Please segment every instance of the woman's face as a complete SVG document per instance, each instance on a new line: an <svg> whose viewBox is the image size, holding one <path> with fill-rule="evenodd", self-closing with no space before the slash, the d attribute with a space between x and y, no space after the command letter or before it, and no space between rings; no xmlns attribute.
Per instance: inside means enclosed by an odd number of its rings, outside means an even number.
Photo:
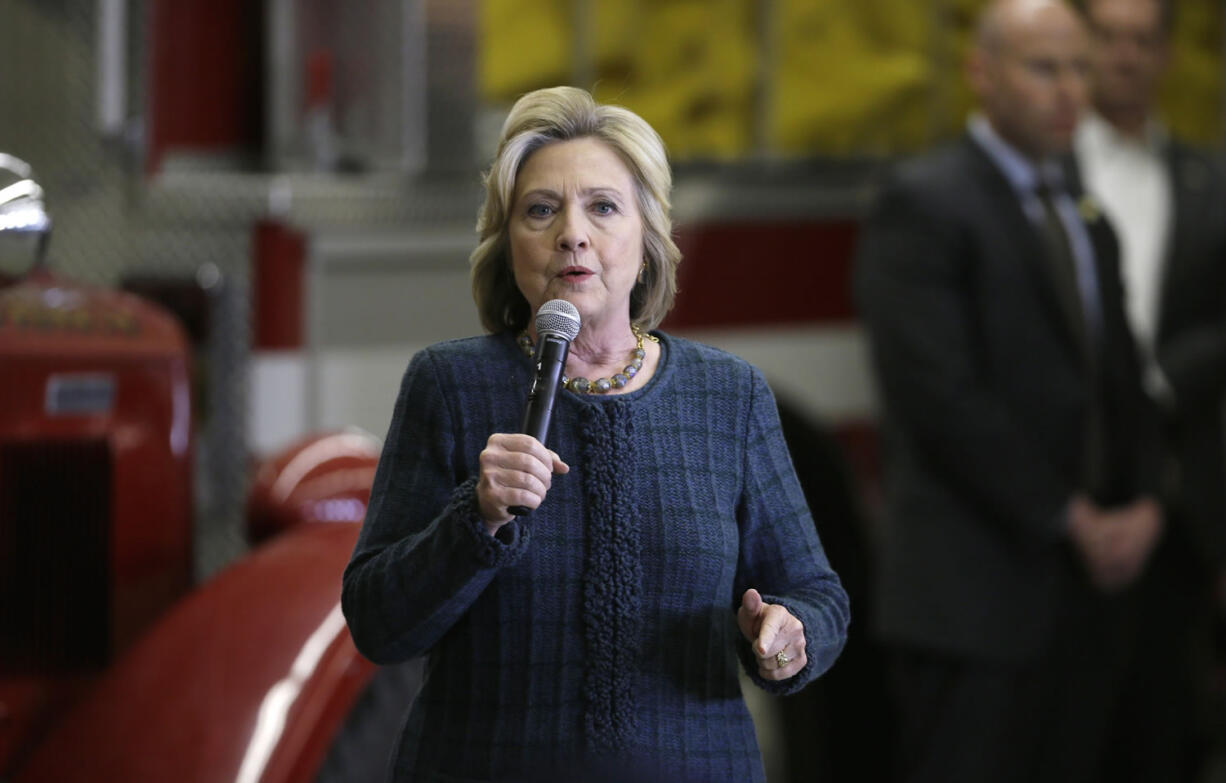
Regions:
<svg viewBox="0 0 1226 783"><path fill-rule="evenodd" d="M643 260L642 221L638 210L633 176L612 148L594 137L552 143L532 153L519 171L508 226L511 261L516 283L534 312L545 302L557 298L565 299L577 307L584 326L629 319L630 295Z"/></svg>

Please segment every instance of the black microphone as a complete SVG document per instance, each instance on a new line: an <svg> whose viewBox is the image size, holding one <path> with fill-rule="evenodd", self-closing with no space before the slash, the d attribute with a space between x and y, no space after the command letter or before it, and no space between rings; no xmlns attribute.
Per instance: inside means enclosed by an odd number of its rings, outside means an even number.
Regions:
<svg viewBox="0 0 1226 783"><path fill-rule="evenodd" d="M577 335L580 328L580 317L576 308L570 303L559 298L544 303L539 309L535 319L537 345L534 357L534 378L526 401L521 432L530 435L545 445L550 424L553 405L561 385L561 381L570 344ZM532 510L523 506L510 506L508 512L517 516L527 515Z"/></svg>

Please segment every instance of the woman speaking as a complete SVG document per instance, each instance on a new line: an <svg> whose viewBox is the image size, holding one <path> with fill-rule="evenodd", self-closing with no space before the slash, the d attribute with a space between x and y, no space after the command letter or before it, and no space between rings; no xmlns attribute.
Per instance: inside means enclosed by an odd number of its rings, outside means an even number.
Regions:
<svg viewBox="0 0 1226 783"><path fill-rule="evenodd" d="M409 714L390 772L395 781L501 781L576 780L763 781L762 763L737 676L738 659L756 684L773 693L793 693L830 667L844 644L848 599L824 555L782 436L774 399L759 370L729 354L654 330L673 304L680 253L670 236L670 171L662 141L646 122L624 108L598 104L583 90L561 87L529 93L516 103L505 122L477 222L480 241L471 258L474 299L487 335L434 344L414 356L404 376L359 539L343 579L343 607L354 641L365 656L384 665L427 654L426 681ZM537 310L556 299L573 304L581 324L567 351L546 445L521 431L526 393L534 380Z"/></svg>

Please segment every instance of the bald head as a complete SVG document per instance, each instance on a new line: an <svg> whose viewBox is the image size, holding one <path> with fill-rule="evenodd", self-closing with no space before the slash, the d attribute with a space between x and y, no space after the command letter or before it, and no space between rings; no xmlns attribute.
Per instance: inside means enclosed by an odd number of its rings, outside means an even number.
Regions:
<svg viewBox="0 0 1226 783"><path fill-rule="evenodd" d="M1043 14L1049 15L1054 14L1075 17L1075 13L1066 3L1059 0L992 0L982 12L977 23L975 33L975 43L978 48L992 54L999 54L1009 44L1011 36L1015 35L1018 30L1034 24L1036 15Z"/></svg>
<svg viewBox="0 0 1226 783"><path fill-rule="evenodd" d="M1036 160L1069 150L1075 125L1088 100L1089 40L1078 15L1065 3L1054 0L992 0L979 19L968 75L982 108L995 130L1022 153Z"/></svg>

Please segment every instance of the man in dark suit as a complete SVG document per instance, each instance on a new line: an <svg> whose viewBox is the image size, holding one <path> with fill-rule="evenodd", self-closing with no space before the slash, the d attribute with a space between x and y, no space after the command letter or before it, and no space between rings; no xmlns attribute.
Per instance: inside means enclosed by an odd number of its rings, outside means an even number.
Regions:
<svg viewBox="0 0 1226 783"><path fill-rule="evenodd" d="M868 330L882 403L886 438L887 517L879 568L877 628L894 652L903 779L910 781L1026 781L1094 783L1108 745L1133 627L1132 589L1164 524L1158 503L1157 430L1125 316L1114 233L1060 165L1088 96L1088 38L1076 13L1056 0L1001 0L991 3L980 20L968 73L981 105L964 138L950 147L901 167L886 185L864 228L855 271L856 298Z"/></svg>
<svg viewBox="0 0 1226 783"><path fill-rule="evenodd" d="M1170 0L1084 0L1084 12L1092 34L1093 110L1080 124L1075 145L1085 185L1096 196L1119 235L1128 314L1146 362L1147 389L1160 405L1171 454L1167 503L1169 523L1143 584L1147 633L1135 666L1146 673L1134 686L1138 715L1164 714L1159 741L1129 749L1146 749L1149 755L1120 754L1128 769L1145 770L1145 781L1192 780L1196 774L1195 698L1204 693L1213 590L1226 555L1226 464L1224 457L1222 409L1226 388L1226 179L1207 157L1170 136L1155 114L1157 88L1167 62L1174 7Z"/></svg>

